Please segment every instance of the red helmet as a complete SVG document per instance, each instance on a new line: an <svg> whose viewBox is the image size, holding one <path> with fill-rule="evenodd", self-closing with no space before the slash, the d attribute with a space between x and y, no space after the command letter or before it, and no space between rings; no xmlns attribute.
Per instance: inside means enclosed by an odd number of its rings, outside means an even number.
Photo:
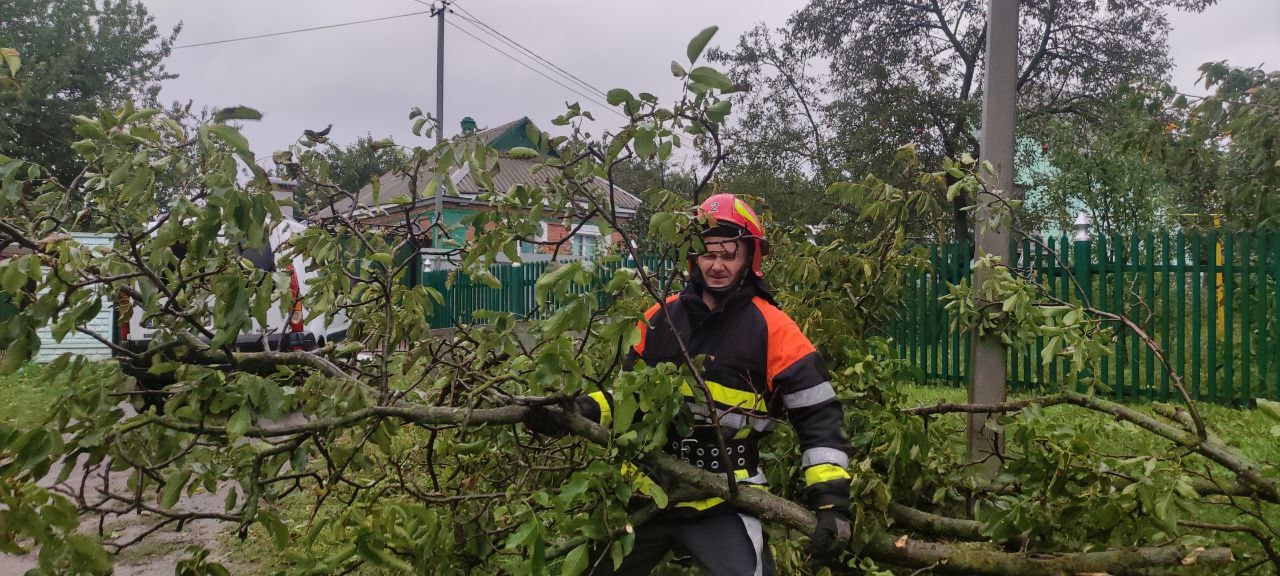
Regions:
<svg viewBox="0 0 1280 576"><path fill-rule="evenodd" d="M752 265L751 269L756 277L763 278L761 264L763 256L769 253L769 244L765 238L764 231L759 219L750 206L730 193L720 193L708 197L699 207L698 216L712 218L708 231L718 227L728 225L739 229L739 238L752 240L754 245Z"/></svg>

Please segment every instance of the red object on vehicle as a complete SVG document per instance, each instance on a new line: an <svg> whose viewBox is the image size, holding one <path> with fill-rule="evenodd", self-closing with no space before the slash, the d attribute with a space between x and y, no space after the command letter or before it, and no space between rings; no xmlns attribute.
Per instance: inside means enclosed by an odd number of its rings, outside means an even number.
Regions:
<svg viewBox="0 0 1280 576"><path fill-rule="evenodd" d="M300 332L304 331L304 312L302 298L300 292L300 285L297 272L291 264L288 268L291 275L290 284L290 289L293 300L292 309L287 325L291 332Z"/></svg>
<svg viewBox="0 0 1280 576"><path fill-rule="evenodd" d="M132 301L123 290L118 293L116 304L116 321L118 325L119 338L120 342L124 342L128 340L130 335L130 323L132 315ZM125 313L126 309L128 312L127 316Z"/></svg>

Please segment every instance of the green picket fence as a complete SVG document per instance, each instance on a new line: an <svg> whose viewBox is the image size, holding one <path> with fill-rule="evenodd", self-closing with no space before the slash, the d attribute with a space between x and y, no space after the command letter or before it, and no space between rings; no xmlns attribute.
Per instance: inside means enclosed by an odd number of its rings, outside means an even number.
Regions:
<svg viewBox="0 0 1280 576"><path fill-rule="evenodd" d="M1280 306L1280 235L1273 233L1199 234L1163 233L1129 237L1112 236L1074 242L1064 237L1048 239L1042 244L1025 240L1013 242L1011 264L1018 272L1043 284L1056 297L1130 317L1161 347L1170 366L1180 374L1193 398L1246 406L1255 398L1280 399L1280 336L1275 325ZM969 375L969 337L954 330L939 298L947 293L947 285L969 276L967 246L929 246L932 268L908 282L908 305L899 323L891 330L901 356L919 368L923 380L964 383ZM1166 400L1177 397L1168 371L1134 331L1117 326L1111 356L1100 361L1095 378L1110 387L1117 398ZM1043 341L1009 349L1007 371L1010 388L1021 389L1059 385L1068 365L1065 360L1042 361Z"/></svg>
<svg viewBox="0 0 1280 576"><path fill-rule="evenodd" d="M535 295L535 282L554 264L550 262L529 262L518 265L502 264L490 266L489 271L500 281L501 287L494 288L472 279L464 274L455 274L452 286L446 286L451 271L434 271L423 273L423 284L436 289L443 295L444 304L435 308L430 320L432 328L447 328L465 324L485 323L483 319L477 318L476 311L510 312L520 318L545 319L553 310L539 303ZM574 293L598 292L602 299L606 295L599 289L619 267L636 268L635 260L625 260L594 265L595 281L589 286L575 286ZM649 270L667 276L673 264L658 258L643 258L640 264Z"/></svg>

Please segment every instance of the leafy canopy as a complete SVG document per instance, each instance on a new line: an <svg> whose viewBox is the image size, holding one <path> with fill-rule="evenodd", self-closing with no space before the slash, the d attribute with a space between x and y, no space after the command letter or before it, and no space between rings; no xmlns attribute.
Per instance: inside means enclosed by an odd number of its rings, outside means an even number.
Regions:
<svg viewBox="0 0 1280 576"><path fill-rule="evenodd" d="M113 108L121 106L127 98L154 104L162 82L177 76L167 72L162 62L169 54L182 25L163 35L144 5L136 0L7 0L4 9L4 21L0 28L0 45L20 53L23 74L9 90L0 90L0 153L44 165L65 182L70 182L85 164L68 146L75 141L73 115L95 116L100 107Z"/></svg>

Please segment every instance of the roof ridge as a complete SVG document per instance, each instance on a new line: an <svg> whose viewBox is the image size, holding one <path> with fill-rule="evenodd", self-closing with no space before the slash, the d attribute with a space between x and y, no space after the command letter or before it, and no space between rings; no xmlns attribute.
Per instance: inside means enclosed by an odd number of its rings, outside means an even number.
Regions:
<svg viewBox="0 0 1280 576"><path fill-rule="evenodd" d="M526 115L522 117L505 123L496 127L484 129L475 133L475 136L482 139L486 145L515 126L523 122L532 122Z"/></svg>

